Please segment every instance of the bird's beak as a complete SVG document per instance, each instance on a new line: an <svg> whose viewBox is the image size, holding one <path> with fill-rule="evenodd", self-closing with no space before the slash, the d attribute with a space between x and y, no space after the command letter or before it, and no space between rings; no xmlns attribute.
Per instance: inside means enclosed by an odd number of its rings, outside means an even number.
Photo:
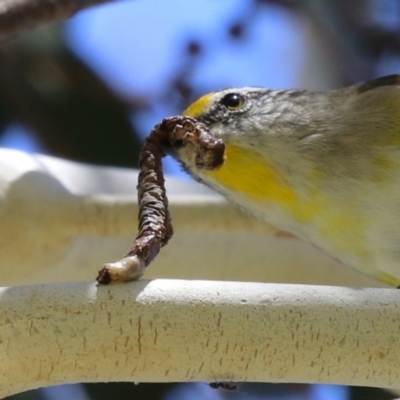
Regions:
<svg viewBox="0 0 400 400"><path fill-rule="evenodd" d="M196 101L194 102L187 108L183 111L182 115L191 117L197 119L198 119L203 115L204 115L210 102L210 100L214 93L210 93L203 96Z"/></svg>

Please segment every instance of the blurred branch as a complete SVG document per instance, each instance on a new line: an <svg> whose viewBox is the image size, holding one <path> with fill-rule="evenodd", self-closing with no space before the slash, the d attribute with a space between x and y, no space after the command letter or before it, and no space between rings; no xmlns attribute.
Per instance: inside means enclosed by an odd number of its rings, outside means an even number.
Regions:
<svg viewBox="0 0 400 400"><path fill-rule="evenodd" d="M45 42L48 36L38 36L36 43L40 41L40 45L32 46L20 40L29 35L21 35L20 39L0 49L0 108L11 120L18 121L38 138L43 150L60 157L102 165L114 165L128 167L136 167L138 153L141 146L135 127L129 119L135 114L140 106L132 101L129 105L116 94L65 46L60 43L58 46L46 46ZM47 35L57 36L51 29ZM34 38L34 32L29 32L30 39Z"/></svg>
<svg viewBox="0 0 400 400"><path fill-rule="evenodd" d="M0 42L6 40L24 30L33 28L41 24L70 17L79 11L93 5L109 2L114 0L0 0Z"/></svg>

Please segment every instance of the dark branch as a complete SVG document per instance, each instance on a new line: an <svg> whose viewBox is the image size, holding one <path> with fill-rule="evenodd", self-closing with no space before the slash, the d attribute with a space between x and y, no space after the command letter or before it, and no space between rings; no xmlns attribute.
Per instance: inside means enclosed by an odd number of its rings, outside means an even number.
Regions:
<svg viewBox="0 0 400 400"><path fill-rule="evenodd" d="M107 2L114 0L0 0L0 42L4 41L24 30L30 29L48 22L67 18L73 15L77 12L90 6Z"/></svg>

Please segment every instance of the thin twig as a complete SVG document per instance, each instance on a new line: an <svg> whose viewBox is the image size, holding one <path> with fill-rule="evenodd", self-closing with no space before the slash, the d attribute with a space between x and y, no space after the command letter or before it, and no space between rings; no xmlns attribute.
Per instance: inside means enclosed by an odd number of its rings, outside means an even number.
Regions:
<svg viewBox="0 0 400 400"><path fill-rule="evenodd" d="M44 23L61 19L69 18L77 12L93 5L109 2L114 0L0 0L0 42L4 41L14 36L24 30L31 29Z"/></svg>
<svg viewBox="0 0 400 400"><path fill-rule="evenodd" d="M139 279L142 275L146 266L155 258L161 248L167 244L173 233L168 207L168 200L166 194L162 169L162 158L165 154L162 149L188 147L194 156L196 167L204 169L218 169L224 162L224 145L221 139L217 139L210 134L206 126L189 117L176 116L164 119L160 124L155 126L146 140L139 157L141 171L138 180L139 226L139 233L131 249L123 259L115 263L105 264L99 272L97 279L99 283L106 284L113 282L122 282Z"/></svg>

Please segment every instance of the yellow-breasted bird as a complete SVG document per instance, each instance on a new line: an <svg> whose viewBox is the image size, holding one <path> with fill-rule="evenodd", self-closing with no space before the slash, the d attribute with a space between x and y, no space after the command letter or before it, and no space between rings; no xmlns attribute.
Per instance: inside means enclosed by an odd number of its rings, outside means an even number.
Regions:
<svg viewBox="0 0 400 400"><path fill-rule="evenodd" d="M272 90L248 87L225 90L205 95L187 108L183 114L195 118L209 127L211 134L224 140L226 158L222 167L214 171L199 169L178 148L175 155L191 175L221 193L230 201L256 217L312 243L346 264L393 286L400 285L400 75L391 75L342 89L323 93L297 90Z"/></svg>

